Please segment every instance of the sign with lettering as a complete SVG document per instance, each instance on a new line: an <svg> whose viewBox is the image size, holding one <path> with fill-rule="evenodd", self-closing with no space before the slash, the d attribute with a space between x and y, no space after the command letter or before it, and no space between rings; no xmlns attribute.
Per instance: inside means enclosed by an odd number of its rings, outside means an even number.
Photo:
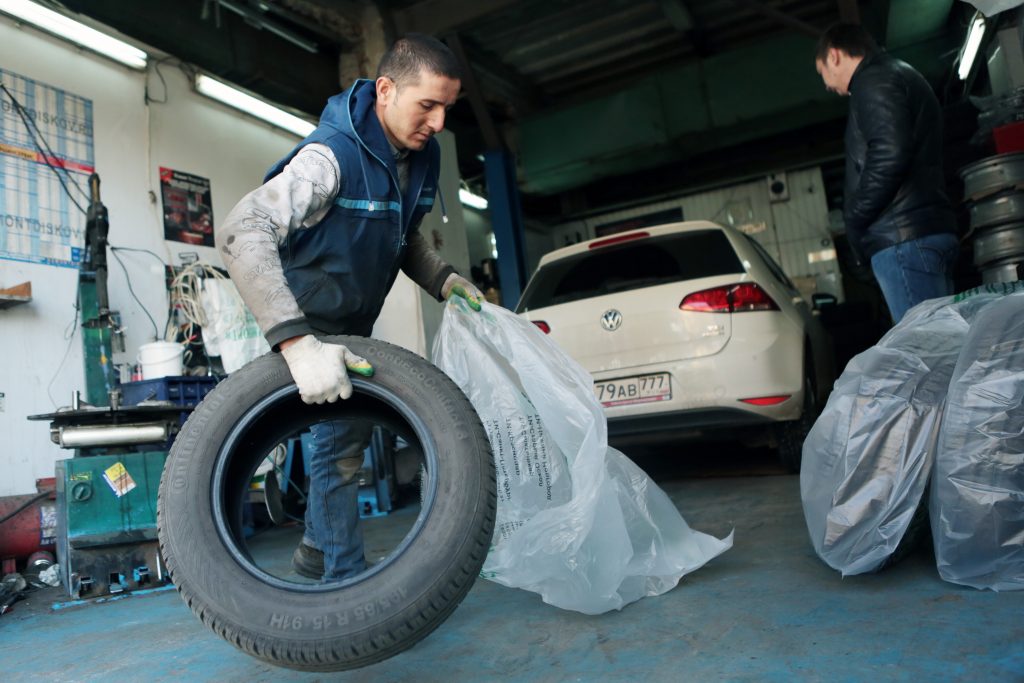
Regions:
<svg viewBox="0 0 1024 683"><path fill-rule="evenodd" d="M93 106L92 101L0 68L0 178L0 258L41 263L66 267L78 267L83 251L86 219L84 211L88 205L88 176L94 172Z"/></svg>

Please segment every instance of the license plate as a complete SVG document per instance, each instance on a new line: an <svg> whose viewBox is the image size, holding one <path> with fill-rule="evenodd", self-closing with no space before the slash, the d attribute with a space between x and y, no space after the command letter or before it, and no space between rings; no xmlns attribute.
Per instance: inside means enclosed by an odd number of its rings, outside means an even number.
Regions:
<svg viewBox="0 0 1024 683"><path fill-rule="evenodd" d="M671 390L670 375L666 373L654 373L654 374L626 377L610 380L596 381L594 385L595 397L606 407L671 400Z"/></svg>

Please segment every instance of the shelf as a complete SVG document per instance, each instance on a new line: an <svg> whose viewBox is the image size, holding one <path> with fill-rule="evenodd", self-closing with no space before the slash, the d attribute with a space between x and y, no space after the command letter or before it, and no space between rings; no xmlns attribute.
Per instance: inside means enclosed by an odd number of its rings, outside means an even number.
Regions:
<svg viewBox="0 0 1024 683"><path fill-rule="evenodd" d="M32 297L31 290L31 282L26 282L9 288L0 289L0 309L4 309L8 308L31 301Z"/></svg>

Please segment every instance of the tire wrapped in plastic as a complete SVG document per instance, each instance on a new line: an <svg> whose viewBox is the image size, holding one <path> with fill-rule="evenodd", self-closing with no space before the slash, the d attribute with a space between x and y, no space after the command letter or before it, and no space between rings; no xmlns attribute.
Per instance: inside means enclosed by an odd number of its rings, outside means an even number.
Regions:
<svg viewBox="0 0 1024 683"><path fill-rule="evenodd" d="M836 383L827 404L804 443L801 473L801 494L806 523L814 549L822 560L845 576L877 571L891 558L909 528L925 492L933 464L945 398L952 373L972 319L999 295L978 291L972 295L934 299L918 304L874 346L853 358Z"/></svg>
<svg viewBox="0 0 1024 683"><path fill-rule="evenodd" d="M593 393L593 377L531 323L502 308L484 303L481 313L472 312L456 297L447 306L433 348L433 359L466 393L485 426L494 454L497 478L498 506L494 539L480 575L501 584L537 592L550 605L596 615L672 589L681 578L732 546L732 533L723 541L690 528L666 494L623 454L607 445L607 425L603 410Z"/></svg>
<svg viewBox="0 0 1024 683"><path fill-rule="evenodd" d="M980 313L971 326L952 377L940 434L931 492L930 513L938 573L944 580L977 588L997 590L1024 590L1024 291L995 301Z"/></svg>

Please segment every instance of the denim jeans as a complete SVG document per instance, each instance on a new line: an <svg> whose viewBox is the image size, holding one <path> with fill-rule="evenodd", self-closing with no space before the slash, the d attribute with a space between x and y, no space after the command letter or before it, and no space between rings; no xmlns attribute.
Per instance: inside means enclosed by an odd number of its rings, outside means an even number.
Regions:
<svg viewBox="0 0 1024 683"><path fill-rule="evenodd" d="M310 458L310 480L305 519L306 526L303 541L323 552L325 569L323 580L338 580L357 574L365 569L364 549L362 531L359 521L357 474L362 465L365 451L371 441L373 424L363 420L320 422L311 427L312 443Z"/></svg>
<svg viewBox="0 0 1024 683"><path fill-rule="evenodd" d="M872 269L882 291L894 323L898 323L909 309L925 300L953 294L952 270L957 255L959 240L954 234L942 233L900 243L876 253L871 258Z"/></svg>

